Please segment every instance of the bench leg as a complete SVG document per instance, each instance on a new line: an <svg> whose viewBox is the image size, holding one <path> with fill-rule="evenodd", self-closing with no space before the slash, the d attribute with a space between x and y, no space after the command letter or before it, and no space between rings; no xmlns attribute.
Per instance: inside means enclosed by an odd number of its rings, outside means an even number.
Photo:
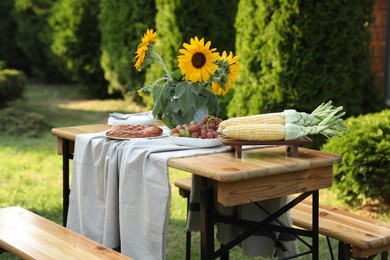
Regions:
<svg viewBox="0 0 390 260"><path fill-rule="evenodd" d="M190 260L191 256L191 231L187 230L189 231L186 231L186 260ZM187 219L188 221L188 217L190 208L190 194L188 194L187 201Z"/></svg>
<svg viewBox="0 0 390 260"><path fill-rule="evenodd" d="M69 173L70 169L69 164L69 160L73 158L70 157L72 157L69 150L69 140L64 139L62 140L63 166L63 226L66 227L67 222L67 218L69 203L69 196L70 192L69 185Z"/></svg>
<svg viewBox="0 0 390 260"><path fill-rule="evenodd" d="M381 255L381 260L388 260L388 251L384 252L382 252Z"/></svg>
<svg viewBox="0 0 390 260"><path fill-rule="evenodd" d="M338 252L338 259L341 260L347 260L351 259L351 247L350 245L339 241Z"/></svg>
<svg viewBox="0 0 390 260"><path fill-rule="evenodd" d="M331 245L329 237L326 237L327 242L329 250L331 257L332 260L334 260L333 250Z"/></svg>

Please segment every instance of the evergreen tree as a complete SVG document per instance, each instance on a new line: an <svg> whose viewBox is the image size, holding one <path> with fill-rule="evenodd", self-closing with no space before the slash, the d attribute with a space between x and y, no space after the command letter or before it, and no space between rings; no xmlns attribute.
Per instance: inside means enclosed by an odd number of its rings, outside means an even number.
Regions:
<svg viewBox="0 0 390 260"><path fill-rule="evenodd" d="M358 1L359 3L347 1L280 0L276 1L260 0L240 0L235 26L237 31L236 47L238 56L240 54L241 73L235 85L235 95L229 105L228 112L229 117L269 112L280 111L289 108L310 112L323 101L333 100L334 104L343 105L349 115L356 115L365 111L375 109L375 104L379 103L377 90L371 70L369 47L369 29L367 25L372 21L371 16L374 1ZM247 16L255 18L247 20Z"/></svg>
<svg viewBox="0 0 390 260"><path fill-rule="evenodd" d="M25 71L29 73L30 65L26 60L26 58L22 51L18 46L16 42L16 31L15 29L17 25L12 15L14 11L14 0L2 0L0 3L0 61L4 65L0 64L0 69L2 69L1 66L3 66L7 68L11 68Z"/></svg>
<svg viewBox="0 0 390 260"><path fill-rule="evenodd" d="M100 48L100 32L98 28L98 15L100 8L99 4L101 0L59 0L52 8L52 14L49 21L52 32L51 36L52 40L51 49L56 58L56 65L73 80L82 86L84 91L93 97L107 97L107 83L104 79L104 73L101 67L100 62L101 53Z"/></svg>
<svg viewBox="0 0 390 260"><path fill-rule="evenodd" d="M64 80L63 74L51 63L52 59L50 48L51 41L50 30L48 27L48 19L50 15L50 9L57 0L14 0L15 7L13 15L17 24L16 29L16 39L18 47L22 50L24 55L27 57L27 61L31 67L33 76L39 79L53 82L55 81Z"/></svg>
<svg viewBox="0 0 390 260"><path fill-rule="evenodd" d="M134 70L135 52L143 34L145 33L147 28L155 28L155 4L153 0L137 1L117 0L119 1L101 0L101 12L99 18L99 25L101 33L102 41L101 47L102 51L101 63L104 70L106 80L109 82L109 93L120 92L125 96L130 96L136 99L140 100L136 93L137 89L142 85L145 79L145 73Z"/></svg>

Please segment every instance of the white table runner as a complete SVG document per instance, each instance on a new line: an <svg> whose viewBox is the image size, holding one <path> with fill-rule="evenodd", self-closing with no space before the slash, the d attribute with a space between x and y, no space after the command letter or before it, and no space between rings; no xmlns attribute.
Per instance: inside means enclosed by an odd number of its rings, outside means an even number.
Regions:
<svg viewBox="0 0 390 260"><path fill-rule="evenodd" d="M166 240L171 193L167 163L170 158L174 158L228 151L230 147L221 146L210 148L198 148L174 145L168 138L150 139L133 139L125 141L119 141L106 138L103 133L77 135L73 163L73 169L67 227L75 231L112 248L120 247L122 253L136 259L165 259ZM254 211L247 205L243 210L239 210L243 216L250 216ZM222 228L218 235L221 240L227 237L224 232ZM290 225L290 220L286 219L285 224ZM254 254L253 250L248 250L249 254ZM227 212L223 207L218 209ZM192 226L196 228L196 222ZM257 243L255 247L261 246Z"/></svg>

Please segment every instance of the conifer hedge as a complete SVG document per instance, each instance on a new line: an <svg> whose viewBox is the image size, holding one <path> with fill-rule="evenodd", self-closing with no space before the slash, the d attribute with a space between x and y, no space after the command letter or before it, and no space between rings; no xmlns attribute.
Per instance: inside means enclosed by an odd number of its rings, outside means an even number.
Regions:
<svg viewBox="0 0 390 260"><path fill-rule="evenodd" d="M52 55L50 51L50 43L51 39L50 34L50 30L48 24L48 19L50 15L50 8L57 0L14 0L14 17L17 25L16 28L16 42L27 58L26 62L32 67L32 76L49 81L63 81L65 78L61 72L51 63Z"/></svg>
<svg viewBox="0 0 390 260"><path fill-rule="evenodd" d="M100 32L98 26L98 14L100 10L100 0L59 0L53 6L51 10L52 14L49 19L49 24L52 31L51 36L51 50L56 59L52 60L56 65L60 69L71 79L82 86L85 92L94 97L107 97L107 83L104 78L104 73L100 63L101 54L100 47Z"/></svg>
<svg viewBox="0 0 390 260"><path fill-rule="evenodd" d="M17 24L13 17L12 13L14 12L14 0L1 0L0 3L0 62L4 63L4 67L16 69L20 69L28 72L30 67L28 63L25 61L25 57L24 55L18 46L15 39L16 35L16 28Z"/></svg>
<svg viewBox="0 0 390 260"><path fill-rule="evenodd" d="M371 14L375 0L341 1L281 0L277 1L257 0L241 0L239 4L235 26L237 31L236 46L241 63L241 73L235 87L235 94L229 105L228 112L229 117L268 112L281 111L287 108L294 108L301 111L310 112L323 101L333 100L334 104L344 106L348 116L378 110L382 102L379 89L374 82L374 78L371 68L371 59L368 47L370 38L369 26L372 21Z"/></svg>
<svg viewBox="0 0 390 260"><path fill-rule="evenodd" d="M155 28L155 4L153 0L136 1L120 0L116 1L106 0L101 0L101 6L99 18L99 26L101 33L102 40L101 44L102 54L101 63L104 70L106 80L109 82L109 93L120 91L124 96L127 95L137 98L136 90L142 85L145 79L145 72L139 72L134 69L135 57L135 52L138 45L141 41L141 37L145 33L147 28Z"/></svg>

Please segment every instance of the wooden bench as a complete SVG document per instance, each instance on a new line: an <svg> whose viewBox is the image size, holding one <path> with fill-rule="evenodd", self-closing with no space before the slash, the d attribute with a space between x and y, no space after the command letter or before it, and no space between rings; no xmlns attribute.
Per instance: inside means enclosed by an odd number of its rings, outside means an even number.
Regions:
<svg viewBox="0 0 390 260"><path fill-rule="evenodd" d="M83 236L20 207L13 207L0 208L0 248L23 259L130 259L130 258L114 250Z"/></svg>
<svg viewBox="0 0 390 260"><path fill-rule="evenodd" d="M390 224L381 222L327 206L319 205L319 233L329 238L329 237L339 241L339 248L338 259L348 259L352 258L359 259L369 259L380 253L382 260L388 259L388 252L390 249ZM305 200L293 208L290 212L295 226L300 227L304 229L311 230L311 224L312 214L311 201ZM174 185L179 188L179 194L183 197L189 199L192 182L192 178L184 178L175 180ZM189 236L187 233L187 250L189 250L188 241Z"/></svg>

